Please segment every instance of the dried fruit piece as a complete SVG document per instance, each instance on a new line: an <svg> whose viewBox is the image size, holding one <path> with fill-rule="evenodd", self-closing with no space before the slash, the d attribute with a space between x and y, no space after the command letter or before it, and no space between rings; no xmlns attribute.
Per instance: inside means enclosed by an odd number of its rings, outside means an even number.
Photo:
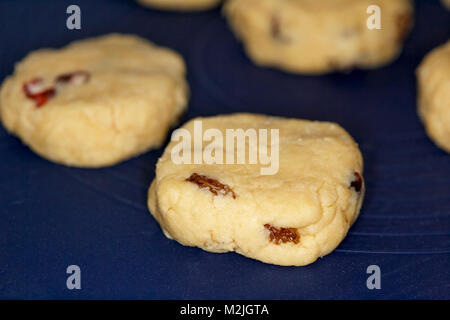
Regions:
<svg viewBox="0 0 450 320"><path fill-rule="evenodd" d="M353 187L356 192L360 192L362 188L363 182L362 176L358 172L354 172L354 179L351 183L350 186L352 189Z"/></svg>
<svg viewBox="0 0 450 320"><path fill-rule="evenodd" d="M298 244L300 240L300 236L297 229L295 228L282 228L284 227L278 228L273 226L269 224L265 224L264 227L270 232L269 236L269 240L274 243L278 245L282 243L292 242L296 244Z"/></svg>
<svg viewBox="0 0 450 320"><path fill-rule="evenodd" d="M236 200L236 195L234 192L228 185L220 183L220 182L214 179L212 179L206 176L197 174L198 173L193 173L190 177L185 180L196 184L201 188L205 188L215 195L221 194L224 195L231 194L234 200L235 198Z"/></svg>
<svg viewBox="0 0 450 320"><path fill-rule="evenodd" d="M31 97L44 91L45 90L43 78L35 78L23 84L23 89L27 97L31 98Z"/></svg>
<svg viewBox="0 0 450 320"><path fill-rule="evenodd" d="M279 38L280 34L280 19L278 14L273 14L271 18L271 23L270 25L271 29L270 29L272 37L277 38Z"/></svg>
<svg viewBox="0 0 450 320"><path fill-rule="evenodd" d="M55 89L53 88L49 88L44 91L37 94L31 97L30 98L34 100L36 104L37 107L39 107L43 105L51 98L55 95Z"/></svg>
<svg viewBox="0 0 450 320"><path fill-rule="evenodd" d="M51 87L49 88L45 88L43 78L35 78L23 84L23 88L25 95L29 98L35 101L37 107L44 105L49 99L55 95L55 89Z"/></svg>
<svg viewBox="0 0 450 320"><path fill-rule="evenodd" d="M35 101L37 107L44 105L48 100L56 94L56 91L54 87L45 87L45 84L42 78L35 78L23 84L23 89L27 97ZM90 78L90 74L85 71L76 71L69 73L60 75L56 78L55 82L56 86L61 85L81 85L87 82Z"/></svg>
<svg viewBox="0 0 450 320"><path fill-rule="evenodd" d="M60 84L81 85L89 81L90 77L90 74L86 71L77 71L73 72L64 74L61 75L56 78L56 84Z"/></svg>
<svg viewBox="0 0 450 320"><path fill-rule="evenodd" d="M281 18L279 14L278 13L274 13L271 17L270 24L270 32L272 37L276 40L282 42L288 42L288 41L287 37L282 34L281 25Z"/></svg>
<svg viewBox="0 0 450 320"><path fill-rule="evenodd" d="M404 13L398 14L397 19L396 21L398 30L397 33L397 42L401 42L405 39L409 32L412 26L413 21L413 17L411 13L412 12L406 12Z"/></svg>

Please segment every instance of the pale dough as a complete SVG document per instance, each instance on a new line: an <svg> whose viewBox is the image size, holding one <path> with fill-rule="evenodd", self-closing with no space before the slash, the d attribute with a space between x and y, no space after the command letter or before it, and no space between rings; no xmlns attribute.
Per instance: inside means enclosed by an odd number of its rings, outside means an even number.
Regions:
<svg viewBox="0 0 450 320"><path fill-rule="evenodd" d="M235 251L245 256L271 264L300 266L309 264L334 250L346 235L348 230L357 217L364 197L363 160L357 145L349 134L337 124L248 114L235 114L193 119L181 127L193 134L194 121L202 120L203 131L213 127L225 134L225 129L279 129L279 171L273 175L260 175L260 164L176 164L172 161L171 150L180 142L174 141L170 142L157 164L155 178L149 189L148 204L150 211L159 223L166 236L188 246L196 246L211 252Z"/></svg>
<svg viewBox="0 0 450 320"><path fill-rule="evenodd" d="M188 88L185 78L185 65L181 56L171 50L157 46L140 37L129 35L113 34L75 42L61 49L42 49L31 53L22 61L16 65L14 73L5 80L0 90L0 112L1 120L6 129L17 136L32 149L42 156L55 162L73 166L88 167L99 167L113 164L161 145L164 141L170 126L174 125L186 107L188 96ZM53 91L44 101L40 95L32 96L34 92L44 89Z"/></svg>
<svg viewBox="0 0 450 320"><path fill-rule="evenodd" d="M437 145L448 152L450 152L450 40L448 42L431 51L424 59L418 68L417 72L418 84L418 113L424 124L428 134Z"/></svg>
<svg viewBox="0 0 450 320"><path fill-rule="evenodd" d="M410 0L265 0L228 0L224 7L224 13L238 38L242 40L247 53L257 65L277 67L289 72L311 74L317 74L354 68L373 68L387 64L399 55L405 38L411 29L413 21L413 6ZM380 7L381 29L370 30L367 26L367 22L372 15L366 12L370 5L376 5Z"/></svg>

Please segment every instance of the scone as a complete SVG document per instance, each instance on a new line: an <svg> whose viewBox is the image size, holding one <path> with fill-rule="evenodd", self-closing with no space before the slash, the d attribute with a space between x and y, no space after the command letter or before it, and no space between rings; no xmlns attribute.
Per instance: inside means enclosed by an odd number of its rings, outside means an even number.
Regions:
<svg viewBox="0 0 450 320"><path fill-rule="evenodd" d="M145 6L147 6L167 10L182 10L186 11L191 10L203 10L212 8L218 5L222 0L137 0L137 2Z"/></svg>
<svg viewBox="0 0 450 320"><path fill-rule="evenodd" d="M97 167L111 165L161 145L165 139L170 126L174 125L187 105L188 87L185 78L185 65L181 56L171 50L157 46L139 37L130 35L112 34L75 42L61 49L44 49L33 52L16 65L14 73L5 80L0 90L0 114L3 125L10 132L16 135L35 152L52 161L72 166L87 167Z"/></svg>
<svg viewBox="0 0 450 320"><path fill-rule="evenodd" d="M410 0L246 0L228 0L224 7L224 13L237 37L241 39L248 54L257 65L276 67L293 73L310 74L318 74L355 68L375 68L389 63L399 55L405 38L411 29L413 21L413 7ZM367 9L373 5L379 6L381 15L381 29L369 29L367 23L373 11Z"/></svg>
<svg viewBox="0 0 450 320"><path fill-rule="evenodd" d="M447 43L431 51L424 59L417 70L418 86L418 113L424 124L428 134L437 145L448 152L450 152L450 40Z"/></svg>
<svg viewBox="0 0 450 320"><path fill-rule="evenodd" d="M197 128L202 127L205 142L201 148L195 138L189 143L182 141L175 131L164 153L157 163L156 176L149 189L148 196L149 210L161 226L165 235L187 246L196 246L211 252L221 252L234 251L248 257L272 264L301 266L309 264L334 250L344 238L348 230L359 214L365 190L363 178L363 160L357 145L349 134L337 124L249 114L234 114L190 120L180 129L184 135L201 137ZM257 151L249 138L239 145L237 141L231 145L217 138L211 141L211 134L225 137L231 129L243 132L259 132L257 141L266 142L264 149L259 145ZM278 170L262 174L263 163L261 154L278 156ZM173 157L180 152L180 144L192 146L187 158L191 158L191 163L181 163ZM208 154L213 149L215 154L223 154L223 165L218 157L215 162L194 160L201 154ZM233 160L240 150L246 152L243 163L228 161L228 155ZM260 160L251 164L250 155L252 151L259 152ZM268 135L278 129L278 135ZM261 135L262 130L266 130L266 135ZM184 148L182 154L188 149Z"/></svg>

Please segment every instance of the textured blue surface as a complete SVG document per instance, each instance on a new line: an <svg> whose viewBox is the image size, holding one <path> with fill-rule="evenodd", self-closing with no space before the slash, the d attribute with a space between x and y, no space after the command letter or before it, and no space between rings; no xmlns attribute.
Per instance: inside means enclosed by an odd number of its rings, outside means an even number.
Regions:
<svg viewBox="0 0 450 320"><path fill-rule="evenodd" d="M112 32L135 33L181 52L187 62L192 95L188 112L182 121L196 116L245 111L338 122L350 132L359 143L365 160L366 198L360 217L343 242L333 253L306 267L281 267L264 264L232 253L214 254L183 246L165 238L146 208L146 190L154 175L154 165L163 150L155 150L113 167L95 170L70 168L48 162L33 153L17 139L0 130L0 298L159 298L222 299L347 298L379 299L394 298L450 298L450 156L437 148L427 137L416 115L416 94L414 70L427 52L450 38L450 15L435 1L416 1L416 25L399 59L389 66L381 69L315 77L297 76L255 66L247 59L218 10L198 13L172 13L149 10L127 0L65 1L10 1L0 1L0 79L11 73L14 64L30 51L42 47L58 47L76 39ZM70 31L65 28L66 6L77 3L82 9L82 31ZM66 267L72 264L80 265L82 272L82 289L69 291L66 287ZM366 289L366 267L373 264L379 265L382 273L382 290Z"/></svg>

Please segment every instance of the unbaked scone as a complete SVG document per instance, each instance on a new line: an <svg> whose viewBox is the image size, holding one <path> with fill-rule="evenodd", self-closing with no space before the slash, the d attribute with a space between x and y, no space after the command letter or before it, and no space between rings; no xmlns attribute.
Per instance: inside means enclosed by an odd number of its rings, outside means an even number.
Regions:
<svg viewBox="0 0 450 320"><path fill-rule="evenodd" d="M411 28L413 21L413 6L410 0L254 0L228 0L224 7L224 13L237 37L241 39L248 55L257 65L276 67L290 72L308 74L318 74L354 68L373 68L387 64L397 57L401 51L404 40ZM379 6L381 14L381 29L369 29L366 22L372 15L366 12L371 5Z"/></svg>
<svg viewBox="0 0 450 320"><path fill-rule="evenodd" d="M10 132L18 136L23 142L40 155L52 161L72 166L87 167L97 167L111 165L161 145L164 141L170 126L174 125L187 105L188 87L185 78L185 65L181 56L171 50L157 46L139 37L130 35L112 34L75 42L61 49L42 49L31 53L22 61L16 65L14 73L5 80L0 90L0 114L3 125Z"/></svg>
<svg viewBox="0 0 450 320"><path fill-rule="evenodd" d="M203 10L212 8L218 5L222 0L137 0L137 2L145 6L157 8L165 10L181 10L185 11L194 10Z"/></svg>
<svg viewBox="0 0 450 320"><path fill-rule="evenodd" d="M417 70L418 86L418 113L423 122L428 134L437 145L448 152L450 152L450 40L447 43L431 51L424 59Z"/></svg>
<svg viewBox="0 0 450 320"><path fill-rule="evenodd" d="M229 160L219 164L205 161L194 164L177 164L172 155L177 153L180 140L172 138L164 153L157 163L156 176L149 189L148 198L149 210L159 223L166 236L188 246L196 246L211 252L235 251L245 256L271 264L300 266L309 264L334 250L346 235L348 230L359 214L364 195L363 160L357 145L349 134L337 124L250 114L235 114L193 119L180 128L194 137L194 127L200 123L204 134L211 128L226 137L226 129L267 130L268 156L279 147L278 170L268 174L261 174L262 163L252 164L231 164ZM213 139L199 147L192 147L191 154L194 160L194 150L205 153ZM226 143L215 140L224 156L233 148L226 148ZM278 143L270 132L279 129ZM245 148L249 154L250 139L246 139ZM234 148L237 154L237 141Z"/></svg>

